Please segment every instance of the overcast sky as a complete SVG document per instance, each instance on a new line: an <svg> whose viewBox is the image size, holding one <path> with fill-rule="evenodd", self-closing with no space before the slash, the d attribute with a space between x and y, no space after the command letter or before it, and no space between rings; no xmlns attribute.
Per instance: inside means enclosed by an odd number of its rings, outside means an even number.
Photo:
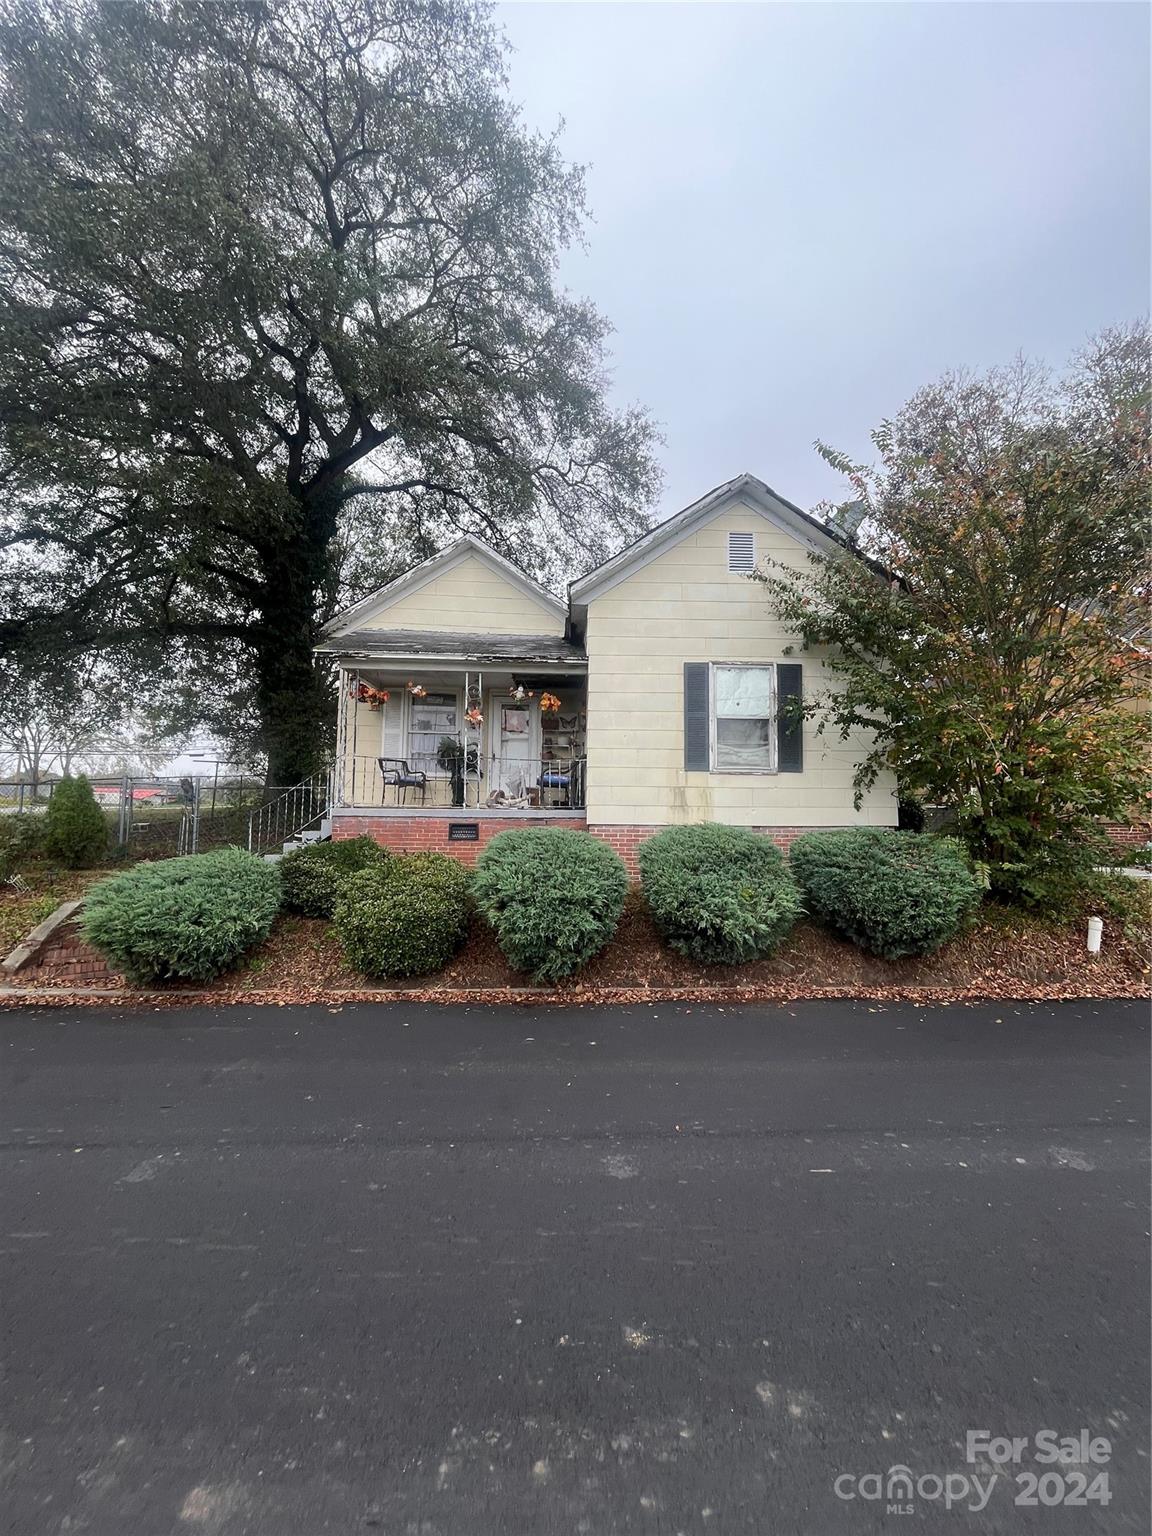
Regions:
<svg viewBox="0 0 1152 1536"><path fill-rule="evenodd" d="M563 116L566 155L589 166L590 245L563 265L566 284L592 298L614 324L615 393L647 404L666 432L664 517L737 472L750 470L805 507L840 488L810 447L816 436L864 456L870 428L920 386L954 365L985 367L1023 351L1058 363L1101 326L1146 312L1149 280L1149 11L1143 4L727 3L570 3L566 0L521 0L497 11L516 52L510 60L511 92L535 127L550 128Z"/></svg>

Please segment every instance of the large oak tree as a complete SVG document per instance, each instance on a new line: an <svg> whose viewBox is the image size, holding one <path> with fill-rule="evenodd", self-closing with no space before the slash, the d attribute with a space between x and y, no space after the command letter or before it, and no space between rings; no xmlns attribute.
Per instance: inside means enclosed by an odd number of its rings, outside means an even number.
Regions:
<svg viewBox="0 0 1152 1536"><path fill-rule="evenodd" d="M476 530L543 577L606 554L641 527L656 484L651 424L640 410L614 411L606 401L603 318L557 287L556 256L581 231L583 182L550 139L528 133L506 97L501 46L484 7L457 0L292 0L245 4L0 0L0 403L4 604L0 647L66 659L94 648L138 670L149 705L193 693L200 716L251 717L274 784L294 781L317 765L330 685L310 653L317 628L349 586L378 583L458 530Z"/></svg>

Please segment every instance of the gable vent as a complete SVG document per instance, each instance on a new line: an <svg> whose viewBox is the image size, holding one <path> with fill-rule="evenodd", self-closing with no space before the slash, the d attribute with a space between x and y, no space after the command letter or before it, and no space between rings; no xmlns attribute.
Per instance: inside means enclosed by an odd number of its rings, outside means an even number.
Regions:
<svg viewBox="0 0 1152 1536"><path fill-rule="evenodd" d="M727 536L728 546L728 568L731 573L749 574L755 570L755 534L750 532L734 532L730 531Z"/></svg>

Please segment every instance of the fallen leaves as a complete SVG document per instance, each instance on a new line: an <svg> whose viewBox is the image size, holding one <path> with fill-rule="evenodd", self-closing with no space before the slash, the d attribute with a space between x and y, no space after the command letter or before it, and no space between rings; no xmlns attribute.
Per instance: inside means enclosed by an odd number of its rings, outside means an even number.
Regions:
<svg viewBox="0 0 1152 1536"><path fill-rule="evenodd" d="M135 992L122 985L82 991L49 964L20 977L21 987L0 995L0 1007L22 1007L36 1001L99 1006L111 1001L155 1008L246 1003L260 1006L323 1005L334 1014L347 1003L398 1002L509 1006L654 1005L658 1003L788 1003L814 998L947 1004L990 1000L1041 1001L1148 996L1150 975L1141 945L1115 925L1107 933L1103 954L1088 960L1080 923L1058 926L1031 923L1021 933L989 918L933 956L890 962L875 959L807 922L799 925L772 958L741 967L708 967L688 961L661 944L641 903L632 899L614 941L577 976L555 987L529 985L508 967L489 929L476 922L466 945L440 975L373 987L349 969L326 921L300 918L281 918L268 942L240 969L203 988L184 986Z"/></svg>

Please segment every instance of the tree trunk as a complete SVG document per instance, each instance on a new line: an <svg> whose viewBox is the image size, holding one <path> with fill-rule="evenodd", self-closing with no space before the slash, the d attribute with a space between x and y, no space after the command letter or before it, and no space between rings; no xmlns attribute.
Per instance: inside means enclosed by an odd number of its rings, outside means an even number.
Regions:
<svg viewBox="0 0 1152 1536"><path fill-rule="evenodd" d="M283 551L267 574L267 598L260 615L260 637L255 651L256 699L262 742L267 758L267 785L284 787L296 784L323 768L331 731L333 713L330 682L311 651L314 640L314 594L306 569L309 562L292 561Z"/></svg>

